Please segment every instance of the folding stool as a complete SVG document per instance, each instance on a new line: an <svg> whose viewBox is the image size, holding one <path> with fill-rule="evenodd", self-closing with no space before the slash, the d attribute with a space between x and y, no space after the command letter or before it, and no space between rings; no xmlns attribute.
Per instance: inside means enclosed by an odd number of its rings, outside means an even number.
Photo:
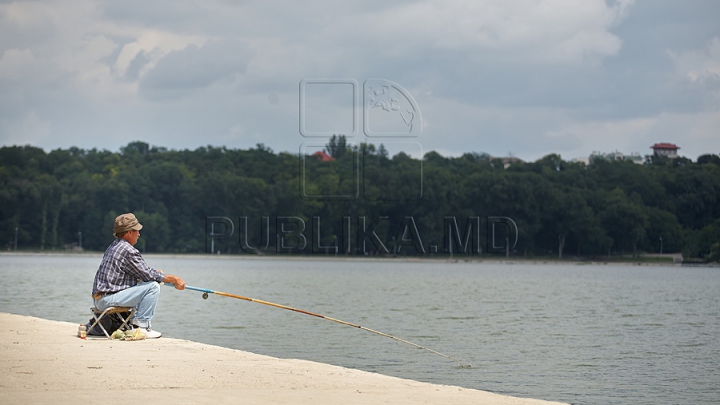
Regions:
<svg viewBox="0 0 720 405"><path fill-rule="evenodd" d="M122 321L121 329L128 329L129 327L128 323L135 313L135 307L109 307L103 311L100 311L97 307L92 307L91 310L93 314L94 322L87 328L88 332L98 325L108 339L111 339L110 333L106 330L100 321L105 317L114 314ZM131 312L126 318L122 314L127 312Z"/></svg>

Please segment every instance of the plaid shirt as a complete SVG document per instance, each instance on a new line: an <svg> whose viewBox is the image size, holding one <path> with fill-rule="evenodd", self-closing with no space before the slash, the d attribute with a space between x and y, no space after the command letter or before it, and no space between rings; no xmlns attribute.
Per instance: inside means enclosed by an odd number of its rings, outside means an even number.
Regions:
<svg viewBox="0 0 720 405"><path fill-rule="evenodd" d="M114 242L109 246L105 252L101 263L95 276L92 293L114 293L134 286L140 281L152 281L163 282L164 275L158 271L148 266L137 249L124 239L116 238Z"/></svg>

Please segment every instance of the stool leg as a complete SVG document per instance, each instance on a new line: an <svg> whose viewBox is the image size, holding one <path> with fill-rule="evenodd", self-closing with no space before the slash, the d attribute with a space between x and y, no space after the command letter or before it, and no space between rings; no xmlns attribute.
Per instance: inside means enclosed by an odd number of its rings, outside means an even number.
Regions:
<svg viewBox="0 0 720 405"><path fill-rule="evenodd" d="M130 310L130 314L126 317L128 318L123 317L121 313L117 313L118 317L120 318L122 322L121 329L125 329L126 330L130 328L129 324L128 323L133 316L136 310L137 309L133 308Z"/></svg>
<svg viewBox="0 0 720 405"><path fill-rule="evenodd" d="M107 313L109 311L114 308L111 307L109 308L108 308L99 315L94 311L93 312L93 316L95 320L88 330L89 331L93 329L96 325L100 327L100 328L108 339L112 339L110 335L103 326L100 321Z"/></svg>

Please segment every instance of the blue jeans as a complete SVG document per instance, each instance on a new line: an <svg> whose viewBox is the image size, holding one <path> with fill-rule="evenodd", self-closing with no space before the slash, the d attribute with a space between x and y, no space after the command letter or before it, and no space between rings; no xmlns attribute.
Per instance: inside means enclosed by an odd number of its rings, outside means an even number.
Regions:
<svg viewBox="0 0 720 405"><path fill-rule="evenodd" d="M133 319L133 323L140 327L146 328L150 328L150 321L154 314L160 293L160 285L155 281L149 281L147 282L142 282L134 286L113 294L107 295L99 299L94 301L95 307L102 311L112 306L129 307L135 307L136 311Z"/></svg>

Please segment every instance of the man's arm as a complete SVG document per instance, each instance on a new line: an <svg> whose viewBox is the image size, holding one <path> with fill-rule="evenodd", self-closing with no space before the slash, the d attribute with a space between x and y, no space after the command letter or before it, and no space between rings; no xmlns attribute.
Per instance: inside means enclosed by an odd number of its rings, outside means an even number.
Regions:
<svg viewBox="0 0 720 405"><path fill-rule="evenodd" d="M149 281L153 280L159 282L163 282L163 276L162 271L149 267L138 250L128 244L121 244L122 248L122 253L126 258L126 264L123 269L123 272L143 281Z"/></svg>

